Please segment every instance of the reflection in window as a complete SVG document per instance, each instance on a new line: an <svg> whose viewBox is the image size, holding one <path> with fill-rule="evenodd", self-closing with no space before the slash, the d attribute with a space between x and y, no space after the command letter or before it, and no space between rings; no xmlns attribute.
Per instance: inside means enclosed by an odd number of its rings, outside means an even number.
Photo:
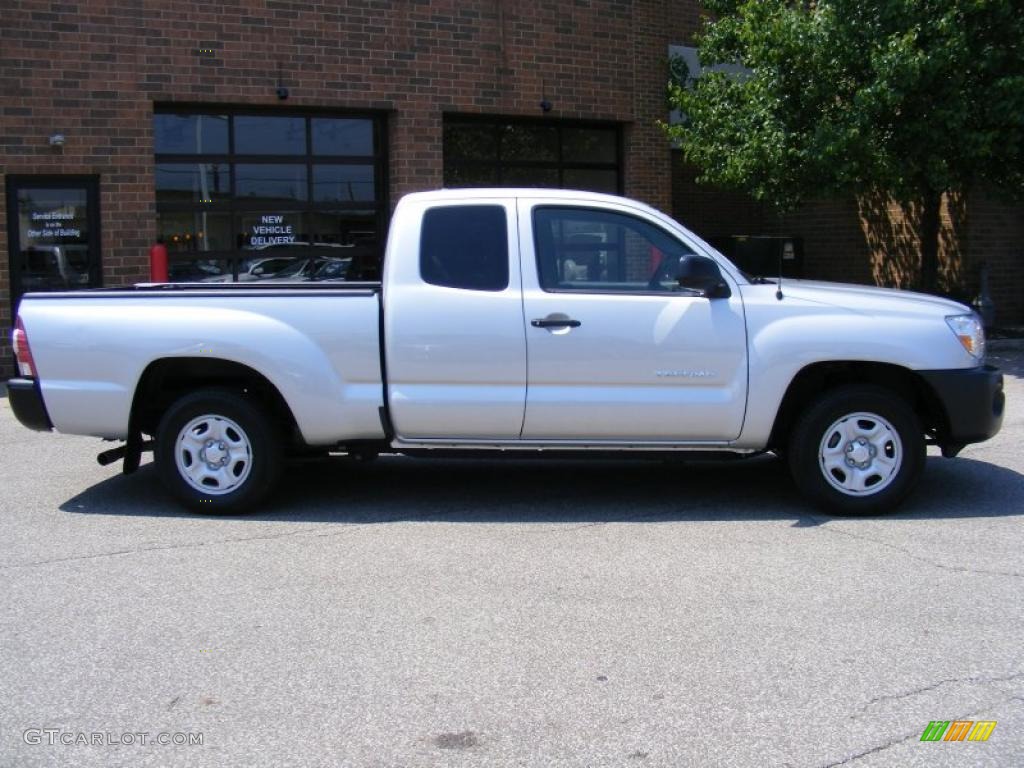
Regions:
<svg viewBox="0 0 1024 768"><path fill-rule="evenodd" d="M234 121L235 145L235 154L266 154L277 155L306 153L305 119L301 117L263 116L235 116Z"/></svg>
<svg viewBox="0 0 1024 768"><path fill-rule="evenodd" d="M616 194L618 190L618 172L613 170L587 169L577 169L567 168L564 172L564 188L575 189Z"/></svg>
<svg viewBox="0 0 1024 768"><path fill-rule="evenodd" d="M168 267L169 278L170 282L225 282L231 280L231 273L228 263L221 259L189 259L171 258Z"/></svg>
<svg viewBox="0 0 1024 768"><path fill-rule="evenodd" d="M20 251L18 280L23 291L35 291L77 289L88 287L89 279L89 260L88 245L54 245L30 246Z"/></svg>
<svg viewBox="0 0 1024 768"><path fill-rule="evenodd" d="M303 201L307 199L307 165L265 164L237 164L235 168L236 195L241 198L248 198L265 202L288 202Z"/></svg>
<svg viewBox="0 0 1024 768"><path fill-rule="evenodd" d="M476 187L497 187L501 185L498 166L485 166L468 165L464 166L446 166L444 176L444 185L449 188Z"/></svg>
<svg viewBox="0 0 1024 768"><path fill-rule="evenodd" d="M592 128L567 128L563 132L563 138L562 151L564 160L570 162L603 163L616 163L618 158L617 132L613 130Z"/></svg>
<svg viewBox="0 0 1024 768"><path fill-rule="evenodd" d="M679 291L678 277L682 258L693 252L675 237L656 226L633 216L595 209L545 207L537 207L534 212L535 243L542 288L548 291L581 290L594 292L671 293Z"/></svg>
<svg viewBox="0 0 1024 768"><path fill-rule="evenodd" d="M287 255L276 255L276 251L270 250L260 250L253 257L242 260L239 266L238 280L242 282L261 280L270 280L276 278L283 271L299 261L298 257Z"/></svg>
<svg viewBox="0 0 1024 768"><path fill-rule="evenodd" d="M230 180L227 165L215 163L181 164L159 163L155 170L155 183L158 202L175 202L208 203L227 199L230 192Z"/></svg>
<svg viewBox="0 0 1024 768"><path fill-rule="evenodd" d="M504 173L503 184L513 187L537 187L550 188L559 187L559 174L556 168L541 168L513 166L506 169Z"/></svg>
<svg viewBox="0 0 1024 768"><path fill-rule="evenodd" d="M204 251L218 251L229 250L232 246L231 214L202 211L191 212L187 211L179 212L159 211L157 215L157 237L168 246L169 252Z"/></svg>
<svg viewBox="0 0 1024 768"><path fill-rule="evenodd" d="M312 153L318 155L372 156L374 152L373 124L370 120L358 119L312 118L311 123Z"/></svg>
<svg viewBox="0 0 1024 768"><path fill-rule="evenodd" d="M226 154L228 150L228 117L224 115L186 114L169 114L159 113L154 116L154 145L156 154Z"/></svg>
<svg viewBox="0 0 1024 768"><path fill-rule="evenodd" d="M289 266L299 279L313 265L299 266L314 251L329 259L350 259L351 269L344 270L347 279L378 279L381 254L381 230L387 218L386 185L382 184L384 162L377 139L382 133L381 118L284 113L260 114L244 109L226 116L158 109L154 119L156 209L158 234L194 277L202 265L194 259L181 260L186 254L205 253L225 262L238 279L265 279ZM253 267L255 258L263 260L262 267ZM336 279L340 269L334 268L331 279Z"/></svg>
<svg viewBox="0 0 1024 768"><path fill-rule="evenodd" d="M514 121L452 116L444 120L444 183L446 187L515 186L528 187L558 187L617 193L621 190L620 129L613 125L597 125L572 121Z"/></svg>
<svg viewBox="0 0 1024 768"><path fill-rule="evenodd" d="M373 165L314 165L313 170L313 201L324 202L371 201L375 199L374 169Z"/></svg>
<svg viewBox="0 0 1024 768"><path fill-rule="evenodd" d="M512 161L557 161L559 137L556 126L539 126L519 123L502 125L500 153L503 160Z"/></svg>
<svg viewBox="0 0 1024 768"><path fill-rule="evenodd" d="M497 150L498 145L497 132L494 125L489 123L453 123L447 120L444 125L443 138L443 149L445 158L457 158L464 161L477 161L496 162L498 157Z"/></svg>
<svg viewBox="0 0 1024 768"><path fill-rule="evenodd" d="M338 211L316 211L310 214L311 220L310 230L312 243L338 244L342 246L371 247L376 246L378 239L376 218L374 210L340 210Z"/></svg>

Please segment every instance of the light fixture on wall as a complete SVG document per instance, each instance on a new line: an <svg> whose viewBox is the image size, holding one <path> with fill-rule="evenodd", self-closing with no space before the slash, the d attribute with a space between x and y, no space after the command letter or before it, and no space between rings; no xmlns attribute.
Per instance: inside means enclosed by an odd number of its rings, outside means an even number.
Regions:
<svg viewBox="0 0 1024 768"><path fill-rule="evenodd" d="M550 112L553 108L553 104L549 101L546 95L546 81L543 81L542 90L542 98L539 104L541 111L546 114Z"/></svg>
<svg viewBox="0 0 1024 768"><path fill-rule="evenodd" d="M279 100L286 100L289 96L289 89L283 85L281 62L278 62L278 73L276 93Z"/></svg>
<svg viewBox="0 0 1024 768"><path fill-rule="evenodd" d="M52 147L64 147L66 140L64 133L55 133L48 136L49 145Z"/></svg>

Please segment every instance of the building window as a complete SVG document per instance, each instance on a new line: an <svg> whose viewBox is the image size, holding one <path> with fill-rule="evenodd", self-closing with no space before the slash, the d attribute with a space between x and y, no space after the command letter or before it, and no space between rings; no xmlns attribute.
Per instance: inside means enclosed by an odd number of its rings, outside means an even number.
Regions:
<svg viewBox="0 0 1024 768"><path fill-rule="evenodd" d="M376 115L330 115L319 113L269 113L250 110L158 108L154 116L155 181L158 237L168 246L172 281L214 281L274 279L378 279L388 212L383 118Z"/></svg>
<svg viewBox="0 0 1024 768"><path fill-rule="evenodd" d="M622 193L621 129L618 125L570 121L522 120L447 115L444 122L444 182L446 187L512 186L570 188L618 194Z"/></svg>

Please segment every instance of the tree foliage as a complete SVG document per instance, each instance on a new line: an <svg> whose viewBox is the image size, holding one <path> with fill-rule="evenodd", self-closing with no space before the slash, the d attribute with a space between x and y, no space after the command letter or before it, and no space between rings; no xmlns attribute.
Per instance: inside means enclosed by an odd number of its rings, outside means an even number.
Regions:
<svg viewBox="0 0 1024 768"><path fill-rule="evenodd" d="M1024 4L1019 0L820 0L805 3L780 0L708 0L704 5L717 16L706 24L698 44L702 65L740 64L747 73L706 72L688 83L670 83L670 103L684 114L683 123L665 129L680 145L687 159L701 170L701 180L742 190L785 211L810 198L883 190L901 201L919 201L936 206L940 194L981 182L1013 192L1024 191Z"/></svg>

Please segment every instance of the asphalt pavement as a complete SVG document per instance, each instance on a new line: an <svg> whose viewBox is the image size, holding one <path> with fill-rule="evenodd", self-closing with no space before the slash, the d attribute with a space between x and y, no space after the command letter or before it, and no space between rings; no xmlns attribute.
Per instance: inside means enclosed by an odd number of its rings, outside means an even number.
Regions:
<svg viewBox="0 0 1024 768"><path fill-rule="evenodd" d="M0 399L0 766L638 766L1024 766L1024 352L1020 344L1003 344L992 355L1007 371L1008 412L1002 434L950 461L931 453L921 488L896 515L867 519L832 519L805 506L779 461L697 465L636 462L421 461L395 457L367 465L339 462L293 468L273 503L260 514L223 519L183 513L165 496L150 465L131 477L95 463L99 440L28 432L15 422L5 399ZM920 741L929 722L996 721L988 741Z"/></svg>

